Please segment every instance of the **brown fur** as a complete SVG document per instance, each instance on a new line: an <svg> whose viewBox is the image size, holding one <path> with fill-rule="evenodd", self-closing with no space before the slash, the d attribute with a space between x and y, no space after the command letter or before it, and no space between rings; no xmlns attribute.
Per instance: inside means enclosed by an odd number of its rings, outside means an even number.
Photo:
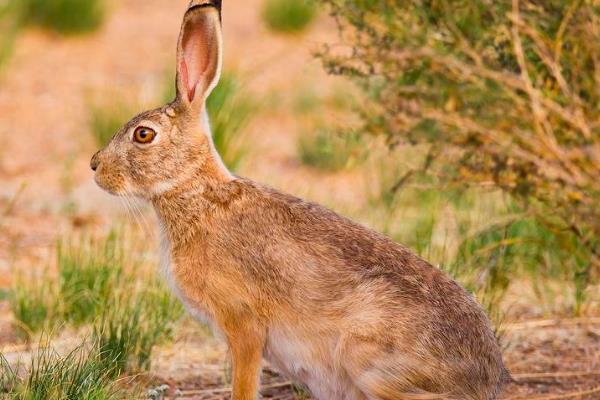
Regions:
<svg viewBox="0 0 600 400"><path fill-rule="evenodd" d="M202 37L203 62L189 63L212 67L201 71L205 78L192 88L180 69L187 56L180 39L178 58L178 98L168 106L142 114L126 125L106 148L94 156L92 163L99 186L114 194L133 194L152 202L162 229L163 262L168 281L192 314L207 319L227 339L233 360L234 400L256 399L262 357L307 386L322 400L346 399L367 400L455 399L494 400L508 375L488 320L475 299L449 277L392 240L319 206L229 174L215 154L205 118L205 101L220 72L220 44ZM219 13L209 7L196 7L186 13L181 38L201 33L220 36ZM131 133L136 127L150 125L159 135L151 145L139 145L131 141Z"/></svg>

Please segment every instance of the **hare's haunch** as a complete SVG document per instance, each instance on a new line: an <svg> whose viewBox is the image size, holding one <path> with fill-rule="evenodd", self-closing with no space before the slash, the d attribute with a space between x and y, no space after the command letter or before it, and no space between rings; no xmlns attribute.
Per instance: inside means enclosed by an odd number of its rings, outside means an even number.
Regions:
<svg viewBox="0 0 600 400"><path fill-rule="evenodd" d="M321 207L232 175L224 166L213 145L206 113L205 100L219 80L222 62L221 2L193 1L185 15L177 49L177 97L170 105L138 115L117 133L109 145L94 156L91 163L98 185L112 194L143 197L154 205L161 229L164 273L173 289L192 315L207 319L227 340L233 360L233 399L248 400L257 398L260 366L263 357L289 377L307 386L319 400L495 399L508 375L487 317L473 298L453 280L402 246L377 233Z"/></svg>

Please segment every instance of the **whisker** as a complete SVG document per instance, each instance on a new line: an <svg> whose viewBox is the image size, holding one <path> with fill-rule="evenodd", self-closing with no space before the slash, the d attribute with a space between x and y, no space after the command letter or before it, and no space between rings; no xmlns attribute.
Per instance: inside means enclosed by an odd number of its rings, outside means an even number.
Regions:
<svg viewBox="0 0 600 400"><path fill-rule="evenodd" d="M136 198L132 196L131 199L132 205L134 209L138 214L139 217L142 222L144 229L148 235L152 236L153 232L145 214L142 211L137 199Z"/></svg>
<svg viewBox="0 0 600 400"><path fill-rule="evenodd" d="M126 193L125 191L123 198L124 198L127 205L128 210L129 209L132 216L136 223L143 231L144 229L141 224L136 213L135 213L130 200L129 195L130 197L128 190Z"/></svg>

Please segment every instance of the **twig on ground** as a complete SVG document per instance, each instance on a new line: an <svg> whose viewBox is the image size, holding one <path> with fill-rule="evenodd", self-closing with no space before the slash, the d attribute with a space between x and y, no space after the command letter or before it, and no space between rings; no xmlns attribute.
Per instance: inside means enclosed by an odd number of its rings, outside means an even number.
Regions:
<svg viewBox="0 0 600 400"><path fill-rule="evenodd" d="M581 317L583 318L559 319L537 320L526 321L514 323L507 323L503 325L503 328L507 330L522 330L526 329L539 328L561 326L566 326L590 324L595 325L600 324L600 317L587 317L589 318Z"/></svg>
<svg viewBox="0 0 600 400"><path fill-rule="evenodd" d="M600 376L600 369L595 371L566 371L535 373L526 373L512 374L512 377L517 380L539 379L542 378L564 378L579 377Z"/></svg>
<svg viewBox="0 0 600 400"><path fill-rule="evenodd" d="M600 393L600 386L589 390L581 391L566 393L558 395L543 396L533 397L512 397L506 400L556 400L571 399L598 393Z"/></svg>
<svg viewBox="0 0 600 400"><path fill-rule="evenodd" d="M233 389L228 387L226 388L217 388L211 389L193 390L183 391L181 392L183 396L194 396L211 394L230 393ZM265 390L281 388L293 385L292 381L287 381L266 385L261 386L260 390L263 391Z"/></svg>

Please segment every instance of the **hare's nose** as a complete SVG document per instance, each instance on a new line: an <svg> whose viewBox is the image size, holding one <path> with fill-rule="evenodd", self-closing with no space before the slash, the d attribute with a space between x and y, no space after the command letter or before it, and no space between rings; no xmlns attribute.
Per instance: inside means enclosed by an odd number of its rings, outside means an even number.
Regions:
<svg viewBox="0 0 600 400"><path fill-rule="evenodd" d="M100 163L99 156L99 152L92 157L90 164L91 169L94 171L96 171Z"/></svg>

